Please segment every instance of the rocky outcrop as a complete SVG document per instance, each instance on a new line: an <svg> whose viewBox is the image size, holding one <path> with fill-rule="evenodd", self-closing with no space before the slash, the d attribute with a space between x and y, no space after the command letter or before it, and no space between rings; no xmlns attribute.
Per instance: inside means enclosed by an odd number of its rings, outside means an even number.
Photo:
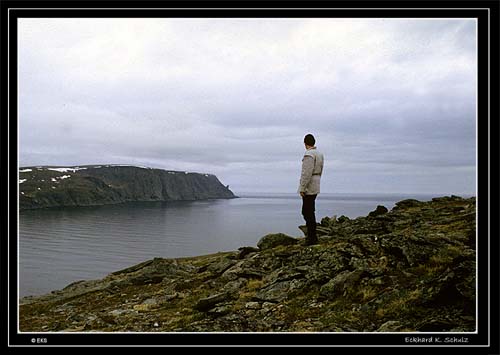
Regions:
<svg viewBox="0 0 500 355"><path fill-rule="evenodd" d="M226 186L222 185L215 175L172 171L131 166L81 166L68 168L54 167L29 167L21 168L19 172L19 210L65 206L82 206L111 204L134 201L164 201L233 198L237 197Z"/></svg>
<svg viewBox="0 0 500 355"><path fill-rule="evenodd" d="M282 245L290 245L297 244L298 240L297 239L282 233L278 233L276 234L269 234L261 238L257 244L258 248L263 250L273 248Z"/></svg>
<svg viewBox="0 0 500 355"><path fill-rule="evenodd" d="M425 202L413 200L400 201L390 212L377 207L378 212L354 219L343 217L324 217L318 225L319 244L307 247L301 243L302 238L294 238L281 234L264 236L258 243L258 248L247 246L235 251L189 258L171 259L157 258L113 273L101 280L75 282L64 289L40 297L26 297L20 301L20 331L95 331L110 332L114 331L253 332L307 331L318 332L474 332L476 322L476 249L476 204L474 198L466 199L452 196Z"/></svg>

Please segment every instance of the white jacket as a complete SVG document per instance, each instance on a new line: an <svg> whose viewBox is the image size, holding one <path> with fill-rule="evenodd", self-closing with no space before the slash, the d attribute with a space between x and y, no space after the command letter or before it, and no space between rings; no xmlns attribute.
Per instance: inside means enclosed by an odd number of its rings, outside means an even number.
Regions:
<svg viewBox="0 0 500 355"><path fill-rule="evenodd" d="M302 161L302 167L300 181L299 185L298 192L304 192L308 195L320 194L320 181L323 170L324 162L324 158L323 154L318 151L315 146L307 150L304 154Z"/></svg>

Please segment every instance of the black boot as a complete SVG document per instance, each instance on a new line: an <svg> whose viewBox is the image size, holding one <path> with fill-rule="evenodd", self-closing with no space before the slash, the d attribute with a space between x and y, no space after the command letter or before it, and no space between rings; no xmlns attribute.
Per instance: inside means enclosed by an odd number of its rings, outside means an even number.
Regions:
<svg viewBox="0 0 500 355"><path fill-rule="evenodd" d="M307 234L305 242L305 245L313 245L318 243L318 240L316 234L316 222L314 221L310 221L312 222L307 223Z"/></svg>

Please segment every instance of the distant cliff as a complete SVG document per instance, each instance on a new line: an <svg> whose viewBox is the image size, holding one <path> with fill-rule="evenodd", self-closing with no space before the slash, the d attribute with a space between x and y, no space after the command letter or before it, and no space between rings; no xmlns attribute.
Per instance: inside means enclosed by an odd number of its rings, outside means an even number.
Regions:
<svg viewBox="0 0 500 355"><path fill-rule="evenodd" d="M19 210L64 206L83 206L113 204L131 201L172 201L176 200L225 199L237 197L226 186L222 185L215 175L164 170L131 166L110 165L92 166L58 167L24 167L19 170Z"/></svg>

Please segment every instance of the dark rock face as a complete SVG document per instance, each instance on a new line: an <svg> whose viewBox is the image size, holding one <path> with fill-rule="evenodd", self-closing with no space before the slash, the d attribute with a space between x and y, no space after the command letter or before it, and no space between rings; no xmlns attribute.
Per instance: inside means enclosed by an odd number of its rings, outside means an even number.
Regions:
<svg viewBox="0 0 500 355"><path fill-rule="evenodd" d="M382 215L388 212L388 209L384 206L378 205L375 211L370 212L368 216L370 217L374 217Z"/></svg>
<svg viewBox="0 0 500 355"><path fill-rule="evenodd" d="M62 206L81 206L111 204L133 201L158 201L191 200L225 198L235 198L236 196L213 175L207 174L178 172L130 166L88 166L86 167L60 168L39 168L33 167L20 169L20 210Z"/></svg>
<svg viewBox="0 0 500 355"><path fill-rule="evenodd" d="M354 332L474 332L476 325L476 249L470 238L476 235L475 198L445 197L426 202L411 200L403 201L390 211L374 216L359 217L355 219L326 217L322 219L318 246L304 247L299 239L282 234L265 235L258 243L259 248L243 247L237 251L180 259L156 258L113 273L101 280L80 281L47 295L20 299L20 331L92 331L275 332L279 331Z"/></svg>

